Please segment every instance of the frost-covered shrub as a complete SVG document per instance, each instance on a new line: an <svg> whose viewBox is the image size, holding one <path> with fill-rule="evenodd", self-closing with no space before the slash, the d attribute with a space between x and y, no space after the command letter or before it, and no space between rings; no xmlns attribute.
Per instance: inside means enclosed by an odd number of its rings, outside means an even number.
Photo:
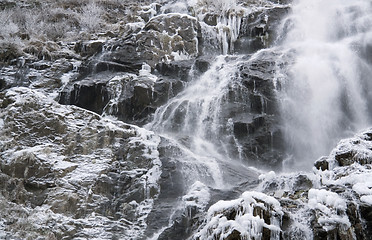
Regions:
<svg viewBox="0 0 372 240"><path fill-rule="evenodd" d="M58 5L56 6L66 9L72 9L76 10L77 9L81 9L82 5L86 4L90 1L88 0L61 0L57 3Z"/></svg>
<svg viewBox="0 0 372 240"><path fill-rule="evenodd" d="M19 38L13 38L11 39L5 39L7 40L1 39L0 42L0 62L7 62L18 57L22 55L22 50L21 50L23 45Z"/></svg>
<svg viewBox="0 0 372 240"><path fill-rule="evenodd" d="M19 31L19 27L13 22L12 17L12 12L8 11L3 11L1 12L0 13L0 22L3 24L0 24L0 61L6 62L12 59L16 58L21 55L22 51L21 50L22 44L18 36L17 35Z"/></svg>
<svg viewBox="0 0 372 240"><path fill-rule="evenodd" d="M42 19L43 27L43 33L46 35L47 39L54 40L59 40L65 37L67 32L78 31L79 27L79 22L77 13L69 9L67 10L60 8L55 9L51 9L48 15Z"/></svg>
<svg viewBox="0 0 372 240"><path fill-rule="evenodd" d="M0 37L3 39L7 39L13 37L18 33L19 29L17 25L13 22L12 17L12 12L8 11L2 11L4 12L0 12L0 23L1 21L0 28Z"/></svg>
<svg viewBox="0 0 372 240"><path fill-rule="evenodd" d="M80 15L80 22L82 29L83 30L87 30L91 32L95 32L96 30L100 29L100 27L103 23L102 19L102 15L104 11L103 8L96 4L95 1L91 1L90 3L82 7L82 11Z"/></svg>
<svg viewBox="0 0 372 240"><path fill-rule="evenodd" d="M120 31L120 26L118 19L122 19L127 12L127 8L129 3L127 0L63 0L53 1L31 0L25 0L23 1L13 1L16 3L5 9L0 9L0 33L1 61L6 62L10 59L25 54L30 54L43 59L53 58L53 51L45 48L41 48L38 43L46 43L49 41L58 42L56 41L69 42L80 40L88 40L97 37L94 35L104 28L113 32Z"/></svg>

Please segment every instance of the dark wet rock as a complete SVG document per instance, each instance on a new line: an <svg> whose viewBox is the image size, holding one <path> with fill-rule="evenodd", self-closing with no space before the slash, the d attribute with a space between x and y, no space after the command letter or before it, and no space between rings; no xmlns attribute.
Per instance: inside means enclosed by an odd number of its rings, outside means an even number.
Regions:
<svg viewBox="0 0 372 240"><path fill-rule="evenodd" d="M316 168L317 169L324 171L329 169L329 164L328 159L327 157L323 157L319 159L314 163L314 165Z"/></svg>
<svg viewBox="0 0 372 240"><path fill-rule="evenodd" d="M171 77L175 79L179 79L182 81L188 81L189 75L189 73L195 61L191 60L185 60L183 61L174 61L169 63L163 62L156 65L156 69L162 76Z"/></svg>
<svg viewBox="0 0 372 240"><path fill-rule="evenodd" d="M109 72L104 72L93 77L90 76L79 81L74 81L68 84L60 94L59 98L59 102L63 104L72 104L95 112L99 114L105 113L113 115L124 121L132 123L143 124L147 122L151 114L155 112L156 108L178 93L183 89L184 85L183 81L177 80L170 78L161 78L151 75L152 78L156 78L156 82L147 76L141 76L126 74L119 76Z"/></svg>
<svg viewBox="0 0 372 240"><path fill-rule="evenodd" d="M254 52L260 49L269 47L273 44L277 37L276 29L280 22L288 13L290 9L288 6L277 6L277 7L265 9L261 11L254 12L243 18L242 21L240 30L239 37L235 43L234 46L235 51L240 53L244 52L245 53Z"/></svg>
<svg viewBox="0 0 372 240"><path fill-rule="evenodd" d="M93 79L88 78L78 82L74 82L72 86L67 86L68 90L65 89L64 91L60 93L59 99L61 104L70 104L75 105L94 112L101 114L104 108L107 104L109 100L109 96L106 88L107 80Z"/></svg>
<svg viewBox="0 0 372 240"><path fill-rule="evenodd" d="M31 67L37 70L43 70L47 69L51 67L50 63L43 61L38 61L40 62L36 62L31 65Z"/></svg>
<svg viewBox="0 0 372 240"><path fill-rule="evenodd" d="M368 240L372 233L372 206L370 205L365 204L361 204L359 207L360 211L360 214L362 218L365 222L365 224L363 227L363 231L359 234L364 234Z"/></svg>
<svg viewBox="0 0 372 240"><path fill-rule="evenodd" d="M159 183L161 191L157 200L155 201L153 210L151 212L148 217L146 235L150 236L157 232L164 227L167 227L169 224L169 220L174 210L175 212L174 206L179 202L181 197L185 194L185 183L183 174L181 171L181 167L180 163L175 161L172 157L181 154L179 149L171 144L166 139L162 139L159 148L160 159L162 162L162 172ZM178 232L185 233L180 230L180 226L173 226L179 230L175 232L175 231L168 230L168 233L163 233L163 239L172 239L168 238ZM177 213L178 217L180 217L180 213Z"/></svg>
<svg viewBox="0 0 372 240"><path fill-rule="evenodd" d="M335 156L335 160L337 161L340 166L347 166L352 164L356 162L363 165L372 163L372 158L368 156L367 158L358 156L358 153L353 151L347 151L349 152L345 152L337 153Z"/></svg>
<svg viewBox="0 0 372 240"><path fill-rule="evenodd" d="M367 165L372 163L372 152L371 148L372 144L370 130L369 130L352 138L341 141L337 147L334 151L334 153L328 161L334 161L340 166L349 166L355 163L358 163L362 165Z"/></svg>
<svg viewBox="0 0 372 240"><path fill-rule="evenodd" d="M347 152L345 152L336 154L335 158L337 162L338 162L340 166L346 166L350 165L354 163L354 153L351 151Z"/></svg>
<svg viewBox="0 0 372 240"><path fill-rule="evenodd" d="M301 175L301 174L297 176L295 182L294 180L293 190L296 191L306 191L312 188L313 187L313 183L312 182L306 175Z"/></svg>
<svg viewBox="0 0 372 240"><path fill-rule="evenodd" d="M104 42L102 41L96 40L98 41L90 41L86 42L80 41L76 43L74 48L75 52L80 54L83 57L90 57L101 52L104 45Z"/></svg>
<svg viewBox="0 0 372 240"><path fill-rule="evenodd" d="M7 89L7 88L20 86L29 87L36 89L42 89L47 92L50 93L56 92L63 84L64 79L75 74L74 69L74 65L80 61L76 59L67 59L63 57L57 59L53 61L45 60L40 60L32 56L23 57L23 56L13 60L13 65L7 66L0 68L0 84L2 89Z"/></svg>
<svg viewBox="0 0 372 240"><path fill-rule="evenodd" d="M230 97L234 102L231 104L229 116L232 117L234 135L242 147L243 153L250 163L257 164L262 164L263 162L272 166L279 166L282 160L282 155L284 148L282 134L278 125L279 115L277 111L277 99L275 93L275 88L272 79L273 74L275 71L275 63L269 54L263 53L261 57L254 62L243 64L239 68L239 75L241 83L240 89L231 92Z"/></svg>
<svg viewBox="0 0 372 240"><path fill-rule="evenodd" d="M158 107L164 104L171 98L175 96L184 89L186 83L189 79L189 73L194 65L196 69L195 73L199 74L207 69L209 63L204 60L194 61L188 59L183 61L176 61L168 63L160 63L156 66L156 70L151 74L149 66L146 74L139 73L135 75L126 73L121 74L114 71L108 71L102 72L97 70L98 73L84 77L81 73L79 78L67 84L63 90L59 93L59 102L63 104L72 104L95 112L99 114L105 113L113 115L126 122L141 124L148 122L150 117ZM99 64L95 68L101 68ZM141 65L141 69L146 65ZM99 63L104 65L104 62ZM81 76L83 79L79 80Z"/></svg>
<svg viewBox="0 0 372 240"><path fill-rule="evenodd" d="M1 91L10 87L8 83L5 78L0 78L0 91Z"/></svg>
<svg viewBox="0 0 372 240"><path fill-rule="evenodd" d="M314 228L313 234L314 232L314 240L320 240L324 239L335 238L343 240L349 240L354 239L351 231L342 231L342 227L337 228L330 230L326 230L321 226L316 225L316 226L312 227Z"/></svg>
<svg viewBox="0 0 372 240"><path fill-rule="evenodd" d="M351 202L349 202L347 206L347 214L351 224L353 226L355 235L356 235L356 239L362 239L360 240L367 239L365 234L363 230L363 225L362 221L358 207L355 203ZM363 212L362 208L361 211L362 212Z"/></svg>
<svg viewBox="0 0 372 240"><path fill-rule="evenodd" d="M206 72L209 68L211 64L210 60L205 57L199 57L201 58L197 58L195 62L195 67L198 71L202 73Z"/></svg>
<svg viewBox="0 0 372 240"><path fill-rule="evenodd" d="M137 73L141 69L142 65L146 60L137 49L134 39L130 39L128 40L111 43L104 47L106 50L99 52L95 55L90 58L80 67L79 71L82 78L92 73L98 73L106 71L121 72L126 72Z"/></svg>
<svg viewBox="0 0 372 240"><path fill-rule="evenodd" d="M203 21L207 24L211 26L216 26L217 24L218 15L216 14L207 13L205 17L204 16Z"/></svg>

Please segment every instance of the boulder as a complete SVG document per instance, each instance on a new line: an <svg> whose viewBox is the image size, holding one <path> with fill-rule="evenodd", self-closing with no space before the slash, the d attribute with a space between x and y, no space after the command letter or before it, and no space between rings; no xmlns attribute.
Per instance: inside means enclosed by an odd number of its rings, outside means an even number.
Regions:
<svg viewBox="0 0 372 240"><path fill-rule="evenodd" d="M90 57L99 53L102 52L104 45L104 41L100 40L93 40L89 41L80 41L75 43L75 47L74 48L75 52L80 54L83 57Z"/></svg>
<svg viewBox="0 0 372 240"><path fill-rule="evenodd" d="M196 18L194 18L188 15L170 13L160 15L153 18L146 24L142 31L136 35L137 50L144 54L144 58L149 65L153 66L159 62L170 60L178 60L177 57L194 58L200 54L199 44L201 36L200 26Z"/></svg>
<svg viewBox="0 0 372 240"><path fill-rule="evenodd" d="M70 104L101 114L102 114L104 108L107 104L109 100L108 93L106 89L107 80L101 80L99 75L94 78L87 78L81 81L76 82L72 82L66 86L64 90L60 93L59 98L59 102L62 104Z"/></svg>
<svg viewBox="0 0 372 240"><path fill-rule="evenodd" d="M328 159L327 157L323 157L319 159L314 163L315 168L320 170L324 171L329 169L329 164Z"/></svg>

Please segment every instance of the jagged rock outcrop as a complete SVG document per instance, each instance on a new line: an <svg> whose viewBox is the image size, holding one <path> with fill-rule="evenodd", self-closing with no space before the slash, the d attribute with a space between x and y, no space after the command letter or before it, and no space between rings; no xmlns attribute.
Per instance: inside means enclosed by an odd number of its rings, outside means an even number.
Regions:
<svg viewBox="0 0 372 240"><path fill-rule="evenodd" d="M108 114L114 116L123 121L130 123L143 124L147 122L158 107L177 94L183 89L188 79L184 71L189 71L191 67L190 62L183 66L181 61L179 64L175 64L169 65L163 64L159 69L164 76L157 74L155 75L151 73L151 67L145 64L139 74L103 72L87 77L82 80L72 81L66 85L59 95L59 102L63 104L72 104L95 112L99 114ZM180 75L183 74L184 78L176 79L168 76Z"/></svg>
<svg viewBox="0 0 372 240"><path fill-rule="evenodd" d="M287 15L291 8L287 5L278 5L268 8L264 8L253 12L246 16L242 18L240 30L238 38L234 44L234 51L241 53L248 53L255 52L258 50L272 46L275 41L280 41L280 37L278 33L277 34L278 25L280 25L282 18Z"/></svg>
<svg viewBox="0 0 372 240"><path fill-rule="evenodd" d="M174 60L183 56L187 58L194 58L198 56L200 51L199 48L199 43L201 40L201 32L198 20L195 18L188 15L182 15L175 13L173 13L159 15L153 18L148 22L146 24L141 32L136 36L137 50L145 55L144 58L149 65L153 66L161 61Z"/></svg>
<svg viewBox="0 0 372 240"><path fill-rule="evenodd" d="M44 237L50 239L92 238L92 230L96 238L109 239L126 236L127 239L138 239L144 232L137 226L146 226L145 220L152 207L152 203L159 193L158 180L160 176L161 163L158 157L157 147L159 140L154 134L145 130L116 121L105 119L94 113L72 106L62 106L38 92L25 88L14 88L0 93L0 147L1 151L0 158L0 203L2 207L0 226L0 238L11 239Z"/></svg>

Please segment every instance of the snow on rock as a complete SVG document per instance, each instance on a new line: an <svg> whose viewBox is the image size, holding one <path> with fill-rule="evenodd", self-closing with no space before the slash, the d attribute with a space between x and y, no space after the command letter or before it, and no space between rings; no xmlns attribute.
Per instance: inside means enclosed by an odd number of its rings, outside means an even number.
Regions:
<svg viewBox="0 0 372 240"><path fill-rule="evenodd" d="M347 216L346 215L346 210L347 206L346 204L346 200L342 198L336 193L328 191L324 189L309 189L308 196L309 199L308 206L312 209L320 210L318 212L318 223L324 228L328 231L334 229L340 223L342 230L348 229L351 225Z"/></svg>
<svg viewBox="0 0 372 240"><path fill-rule="evenodd" d="M278 201L278 200L263 193L257 192L246 192L242 194L241 198L229 201L220 201L210 207L207 214L206 220L206 224L200 229L198 233L194 235L194 239L270 239L280 239L280 228L283 212Z"/></svg>
<svg viewBox="0 0 372 240"><path fill-rule="evenodd" d="M338 166L348 166L357 163L363 165L372 163L372 128L356 135L352 138L341 140L335 149L331 153L328 157L318 160L315 165L319 169L325 170L328 169L332 169Z"/></svg>
<svg viewBox="0 0 372 240"><path fill-rule="evenodd" d="M0 222L0 236L4 235L6 239L35 239L40 236L50 239L61 239L70 238L83 239L94 236L98 239L137 239L141 237L146 227L146 219L159 192L158 182L161 172L161 164L157 147L161 139L147 130L111 119L103 118L96 114L73 106L63 106L48 98L40 92L26 88L18 87L0 93L0 117L2 126L0 130L0 204L1 208L0 219L7 219Z"/></svg>
<svg viewBox="0 0 372 240"><path fill-rule="evenodd" d="M194 206L202 210L204 210L210 200L210 195L208 187L200 181L196 181L191 187L187 194L181 199L184 201L186 206Z"/></svg>
<svg viewBox="0 0 372 240"><path fill-rule="evenodd" d="M321 210L325 209L325 207L331 207L337 210L345 211L346 209L346 205L345 200L340 197L337 193L331 192L324 189L310 189L308 193L309 202L309 206L313 208L317 208Z"/></svg>
<svg viewBox="0 0 372 240"><path fill-rule="evenodd" d="M260 183L253 191L243 193L240 198L228 201L220 201L209 208L203 224L195 235L194 239L331 239L370 239L372 223L371 217L372 207L372 168L371 164L372 154L372 128L349 139L342 140L329 156L321 159L315 163L316 168L311 172L276 173L272 171L259 176ZM320 164L328 168L320 168L319 161L327 161Z"/></svg>
<svg viewBox="0 0 372 240"><path fill-rule="evenodd" d="M162 14L155 16L149 20L141 31L136 36L137 51L145 51L148 59L147 63L153 67L154 67L156 63L163 61L168 61L173 60L174 56L175 55L191 57L195 57L199 55L200 27L199 23L196 18L186 14L174 13L168 13L166 14Z"/></svg>

